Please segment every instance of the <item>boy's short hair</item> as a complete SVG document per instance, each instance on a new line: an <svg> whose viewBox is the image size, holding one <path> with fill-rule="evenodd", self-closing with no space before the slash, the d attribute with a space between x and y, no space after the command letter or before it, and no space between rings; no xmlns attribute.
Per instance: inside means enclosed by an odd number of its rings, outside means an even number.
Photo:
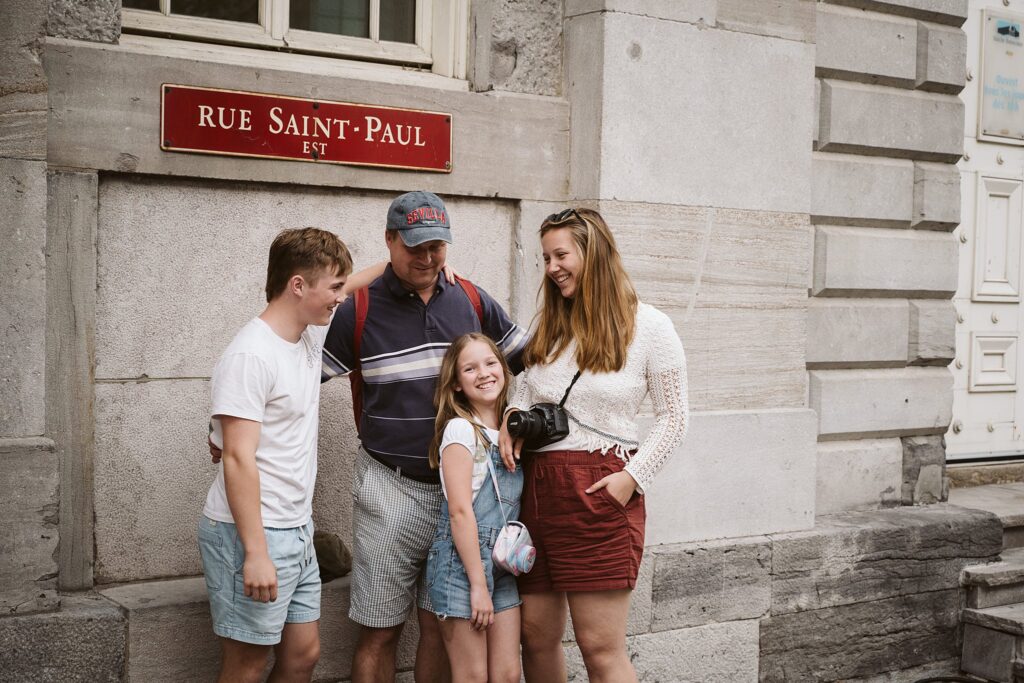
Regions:
<svg viewBox="0 0 1024 683"><path fill-rule="evenodd" d="M343 242L333 233L313 227L285 229L277 235L270 248L265 291L268 303L284 291L290 278L297 274L302 275L310 284L314 284L321 271L326 268L333 268L336 275L346 276L352 272L352 259L349 251Z"/></svg>

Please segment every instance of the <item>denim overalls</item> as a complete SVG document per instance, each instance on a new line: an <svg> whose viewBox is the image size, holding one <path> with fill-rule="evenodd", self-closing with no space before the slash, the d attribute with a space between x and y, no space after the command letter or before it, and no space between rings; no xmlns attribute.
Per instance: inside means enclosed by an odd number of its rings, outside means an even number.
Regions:
<svg viewBox="0 0 1024 683"><path fill-rule="evenodd" d="M471 615L469 579L451 535L451 527L448 503L445 498L442 503L437 529L427 560L426 581L434 612L441 618L452 617L469 619ZM477 523L479 550L495 613L521 605L514 576L494 565L491 555L496 540L504 522L492 479L489 473L472 504ZM486 448L497 479L505 515L509 521L518 520L524 479L522 467L518 463L515 473L507 471L501 458L498 447L488 441L486 446L477 443L477 448Z"/></svg>

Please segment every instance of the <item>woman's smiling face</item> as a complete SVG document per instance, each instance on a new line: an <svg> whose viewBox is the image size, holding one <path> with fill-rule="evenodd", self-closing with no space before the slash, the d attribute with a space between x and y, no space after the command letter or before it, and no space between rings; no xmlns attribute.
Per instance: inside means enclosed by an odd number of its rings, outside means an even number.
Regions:
<svg viewBox="0 0 1024 683"><path fill-rule="evenodd" d="M569 228L555 228L545 233L541 238L546 275L553 281L564 298L573 298L579 284L579 278L583 265L582 256Z"/></svg>

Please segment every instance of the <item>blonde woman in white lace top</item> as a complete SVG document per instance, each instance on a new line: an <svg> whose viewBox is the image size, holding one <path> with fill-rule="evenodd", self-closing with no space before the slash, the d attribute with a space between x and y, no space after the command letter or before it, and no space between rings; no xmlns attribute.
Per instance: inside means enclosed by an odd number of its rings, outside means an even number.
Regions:
<svg viewBox="0 0 1024 683"><path fill-rule="evenodd" d="M681 342L668 316L638 300L607 224L596 211L572 208L545 220L540 231L547 276L541 287L543 301L524 359L528 370L520 378L501 432L500 445L507 467L519 458L523 443L508 436L508 415L537 403L558 403L572 384L564 406L569 418L568 435L552 444L527 449L522 458L526 477L520 517L532 533L538 553L535 569L521 577L523 662L527 681L566 680L561 641L569 609L590 682L637 680L625 647L627 614L644 546L645 509L642 494L685 436L688 415L685 358ZM640 442L636 417L643 399L649 395L656 416L653 430Z"/></svg>

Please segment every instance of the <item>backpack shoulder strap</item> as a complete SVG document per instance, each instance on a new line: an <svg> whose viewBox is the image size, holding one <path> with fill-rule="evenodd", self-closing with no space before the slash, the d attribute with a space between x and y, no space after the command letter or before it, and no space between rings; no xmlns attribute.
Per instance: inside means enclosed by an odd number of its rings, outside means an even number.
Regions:
<svg viewBox="0 0 1024 683"><path fill-rule="evenodd" d="M351 388L353 409L357 434L359 433L362 410L362 392L363 386L360 357L361 353L361 341L369 307L369 296L368 287L362 287L354 293L355 311L355 325L353 339L353 354L355 366L349 376Z"/></svg>
<svg viewBox="0 0 1024 683"><path fill-rule="evenodd" d="M484 326L484 316L483 309L479 293L475 286L468 280L457 276L456 280L463 290L471 302L482 327Z"/></svg>

